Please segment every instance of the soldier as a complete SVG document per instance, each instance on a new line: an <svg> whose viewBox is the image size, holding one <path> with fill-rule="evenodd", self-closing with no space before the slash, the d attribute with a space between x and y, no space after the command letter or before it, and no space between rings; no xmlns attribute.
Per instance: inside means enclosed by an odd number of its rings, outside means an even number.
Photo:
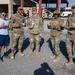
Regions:
<svg viewBox="0 0 75 75"><path fill-rule="evenodd" d="M35 7L33 7L32 10L32 17L28 19L28 27L30 30L30 36L29 41L30 39L30 51L28 56L31 56L33 52L34 45L34 41L36 41L36 49L37 53L36 51L38 57L40 57L39 46L40 48L40 43L42 35L43 29L43 22L42 18L38 16L37 12L37 8Z"/></svg>
<svg viewBox="0 0 75 75"><path fill-rule="evenodd" d="M72 16L71 14L67 20L66 27L65 28L68 29L67 37L66 42L67 50L69 57L69 61L66 63L64 64L67 66L74 64L73 59L74 55L73 57L73 48L75 45L75 40L74 42L75 38L75 5L72 5L72 9L71 7L72 11ZM64 25L62 26L64 27Z"/></svg>
<svg viewBox="0 0 75 75"><path fill-rule="evenodd" d="M10 27L12 30L12 46L11 50L12 48L11 55L11 59L12 59L16 58L14 56L14 51L17 44L18 42L18 53L20 56L24 56L24 55L21 50L22 44L23 44L24 36L23 27L27 26L26 25L25 18L23 16L23 8L22 7L18 7L17 12L17 13L12 15L10 21Z"/></svg>
<svg viewBox="0 0 75 75"><path fill-rule="evenodd" d="M59 59L59 45L60 41L61 37L60 39L61 35L61 25L62 23L60 18L59 17L59 13L60 12L56 11L53 13L53 17L49 24L47 26L48 29L51 29L51 38L50 36L53 48L53 56L50 58L53 59L53 62L57 62Z"/></svg>

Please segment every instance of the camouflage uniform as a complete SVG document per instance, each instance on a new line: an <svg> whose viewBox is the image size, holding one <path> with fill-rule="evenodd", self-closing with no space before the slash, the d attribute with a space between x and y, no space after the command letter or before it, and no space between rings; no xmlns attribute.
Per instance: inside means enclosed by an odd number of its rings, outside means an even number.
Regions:
<svg viewBox="0 0 75 75"><path fill-rule="evenodd" d="M21 48L23 43L24 37L23 27L25 27L26 23L25 18L17 13L15 15L14 13L11 17L10 22L10 26L12 30L12 48L11 46L12 52L12 56L14 56L14 51L17 44L18 44L18 49L20 53L21 53ZM16 27L16 23L17 24L21 25L18 27ZM24 24L24 25L23 26L23 24ZM20 55L21 55L21 54L20 54Z"/></svg>
<svg viewBox="0 0 75 75"><path fill-rule="evenodd" d="M53 48L53 56L51 57L55 63L56 62L59 60L59 51L60 53L59 45L61 38L61 25L60 27L61 23L62 23L60 18L58 17L59 18L54 18L54 16L50 22L50 27L48 26L49 29L51 29L51 38L50 36ZM56 10L54 13L55 16L55 14L59 15L59 14Z"/></svg>
<svg viewBox="0 0 75 75"><path fill-rule="evenodd" d="M28 19L28 24L27 25L30 30L30 38L29 36L30 44L30 51L29 56L33 53L34 43L35 40L36 42L36 48L37 54L39 54L39 50L41 38L39 35L39 34L43 32L43 22L41 17L39 17L36 13L36 16L32 15L32 17ZM33 25L34 23L34 28L29 28ZM32 8L33 11L37 9L36 8Z"/></svg>
<svg viewBox="0 0 75 75"><path fill-rule="evenodd" d="M75 25L75 14L71 14L73 15L70 15L68 19L67 18L66 29L68 29L67 37L66 42L67 50L69 57L69 62L65 64L68 65L66 66L73 64L73 59L72 61L73 57L74 57L72 51L73 53L73 46L75 42L74 39L75 41L75 28L72 27L72 23L74 23ZM74 5L71 7L75 9L75 5Z"/></svg>

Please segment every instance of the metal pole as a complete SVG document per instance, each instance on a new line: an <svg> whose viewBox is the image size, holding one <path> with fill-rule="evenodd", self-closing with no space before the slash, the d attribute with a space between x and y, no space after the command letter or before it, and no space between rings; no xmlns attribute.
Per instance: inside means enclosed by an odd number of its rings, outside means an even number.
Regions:
<svg viewBox="0 0 75 75"><path fill-rule="evenodd" d="M57 9L60 13L61 4L61 0L57 0Z"/></svg>
<svg viewBox="0 0 75 75"><path fill-rule="evenodd" d="M24 7L24 1L26 0L21 0L21 7Z"/></svg>
<svg viewBox="0 0 75 75"><path fill-rule="evenodd" d="M39 16L42 16L42 0L39 0Z"/></svg>

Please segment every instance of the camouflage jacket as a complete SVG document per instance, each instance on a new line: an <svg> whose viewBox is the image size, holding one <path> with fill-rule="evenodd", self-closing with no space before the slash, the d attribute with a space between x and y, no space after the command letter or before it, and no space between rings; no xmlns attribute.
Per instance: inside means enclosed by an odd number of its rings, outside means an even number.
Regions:
<svg viewBox="0 0 75 75"><path fill-rule="evenodd" d="M24 17L16 13L17 14L13 14L10 19L10 28L11 28L13 33L22 34L23 32L23 22L25 26L26 25L26 21ZM19 24L20 26L18 29L16 26L16 24Z"/></svg>
<svg viewBox="0 0 75 75"><path fill-rule="evenodd" d="M61 30L61 25L60 27L61 23L62 23L60 18L55 18L57 19L53 18L50 22L51 28L51 35L54 36L62 32L60 32ZM56 28L53 28L54 27Z"/></svg>
<svg viewBox="0 0 75 75"><path fill-rule="evenodd" d="M68 33L72 35L73 34L75 33L75 28L72 28L72 23L75 23L75 15L73 13L72 16L71 14L67 20L66 27L67 30L68 28Z"/></svg>
<svg viewBox="0 0 75 75"><path fill-rule="evenodd" d="M66 35L71 39L69 40L74 40L75 38L75 28L72 27L72 23L75 23L75 14L72 14L72 16L71 14L67 20L66 27L64 27L68 30L68 34Z"/></svg>
<svg viewBox="0 0 75 75"><path fill-rule="evenodd" d="M28 19L27 25L30 30L30 33L33 34L37 34L42 33L44 29L43 26L44 25L43 22L42 18L37 15L36 16L32 16L32 17ZM34 28L32 30L30 27L34 22Z"/></svg>

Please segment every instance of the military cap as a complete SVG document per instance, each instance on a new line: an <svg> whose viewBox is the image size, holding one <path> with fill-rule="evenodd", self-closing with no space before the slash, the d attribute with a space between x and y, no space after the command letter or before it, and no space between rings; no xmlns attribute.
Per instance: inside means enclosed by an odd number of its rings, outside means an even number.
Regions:
<svg viewBox="0 0 75 75"><path fill-rule="evenodd" d="M73 5L72 6L71 8L75 8L75 4Z"/></svg>
<svg viewBox="0 0 75 75"><path fill-rule="evenodd" d="M36 7L32 7L32 11L37 11L37 8Z"/></svg>
<svg viewBox="0 0 75 75"><path fill-rule="evenodd" d="M53 14L58 14L60 13L56 10L56 12L55 10Z"/></svg>
<svg viewBox="0 0 75 75"><path fill-rule="evenodd" d="M20 6L19 5L18 10L22 10L24 9Z"/></svg>

